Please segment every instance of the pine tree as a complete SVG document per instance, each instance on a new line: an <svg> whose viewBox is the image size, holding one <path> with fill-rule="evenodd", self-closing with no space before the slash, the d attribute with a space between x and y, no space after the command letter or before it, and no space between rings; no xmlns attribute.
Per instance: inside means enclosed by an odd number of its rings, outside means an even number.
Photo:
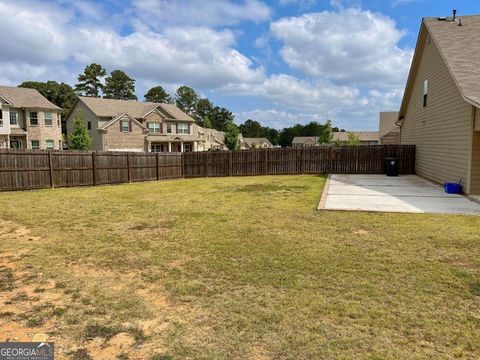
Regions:
<svg viewBox="0 0 480 360"><path fill-rule="evenodd" d="M166 91L162 86L156 86L152 88L144 95L145 101L149 102L160 103L166 103L170 104L174 102L171 96Z"/></svg>
<svg viewBox="0 0 480 360"><path fill-rule="evenodd" d="M111 72L110 76L106 78L105 83L105 98L111 99L130 100L137 100L137 96L135 94L135 79L131 78L124 72L120 70L115 70Z"/></svg>
<svg viewBox="0 0 480 360"><path fill-rule="evenodd" d="M92 63L86 67L83 73L78 76L78 82L75 86L75 91L79 94L85 96L96 97L100 97L101 93L104 89L101 79L106 76L106 71L100 64Z"/></svg>

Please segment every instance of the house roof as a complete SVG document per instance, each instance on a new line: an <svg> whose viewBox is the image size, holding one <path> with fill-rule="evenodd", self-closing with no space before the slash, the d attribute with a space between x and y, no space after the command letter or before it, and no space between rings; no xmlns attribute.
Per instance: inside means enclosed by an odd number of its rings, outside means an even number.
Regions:
<svg viewBox="0 0 480 360"><path fill-rule="evenodd" d="M480 52L480 15L458 16L455 22L452 18L438 20L441 18L424 18L421 25L414 56L411 67L400 111L400 116L405 114L411 92L418 68L421 56L421 51L425 43L427 32L432 40L437 47L464 100L480 108L480 58L478 55Z"/></svg>
<svg viewBox="0 0 480 360"><path fill-rule="evenodd" d="M149 102L141 102L129 100L105 99L106 98L86 97L80 96L79 98L97 117L115 117L126 113L137 119L143 118L147 114L158 108L162 112L168 117L173 118L171 119L193 122L195 121L189 116L172 104L165 104Z"/></svg>
<svg viewBox="0 0 480 360"><path fill-rule="evenodd" d="M111 120L107 122L102 126L98 129L102 131L106 130L113 124L121 119L123 119L126 117L132 120L133 122L144 130L148 130L143 124L127 113L122 113L124 114L120 114Z"/></svg>
<svg viewBox="0 0 480 360"><path fill-rule="evenodd" d="M368 131L366 132L353 132L354 134L358 136L360 141L378 141L379 139L379 132L377 131ZM347 141L348 139L348 132L334 132L333 135L333 141Z"/></svg>
<svg viewBox="0 0 480 360"><path fill-rule="evenodd" d="M15 87L4 86L0 86L0 96L6 100L10 104L15 107L26 108L36 108L56 110L62 110L61 108L55 105L48 100L35 89Z"/></svg>
<svg viewBox="0 0 480 360"><path fill-rule="evenodd" d="M249 147L256 146L260 146L266 143L270 146L273 146L269 140L265 138L242 138Z"/></svg>
<svg viewBox="0 0 480 360"><path fill-rule="evenodd" d="M303 144L307 142L307 141L317 143L319 137L312 136L308 137L308 136L306 137L294 137L292 143L293 144Z"/></svg>
<svg viewBox="0 0 480 360"><path fill-rule="evenodd" d="M398 117L398 112L396 111L392 111L388 112L380 112L379 117L379 135L380 137L384 135L397 128L399 127L396 124Z"/></svg>

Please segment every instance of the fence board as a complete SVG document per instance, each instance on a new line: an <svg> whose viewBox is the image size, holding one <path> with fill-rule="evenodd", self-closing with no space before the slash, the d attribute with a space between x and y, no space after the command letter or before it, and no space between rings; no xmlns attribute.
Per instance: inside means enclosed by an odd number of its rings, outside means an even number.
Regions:
<svg viewBox="0 0 480 360"><path fill-rule="evenodd" d="M0 150L0 191L35 189L53 187L85 186L182 178L265 175L337 173L342 174L380 174L385 172L385 158L390 157L397 157L400 174L413 174L415 170L415 145L374 145L370 146L320 146L300 149L294 148L250 150L217 152L169 153L84 152L80 151L34 151Z"/></svg>

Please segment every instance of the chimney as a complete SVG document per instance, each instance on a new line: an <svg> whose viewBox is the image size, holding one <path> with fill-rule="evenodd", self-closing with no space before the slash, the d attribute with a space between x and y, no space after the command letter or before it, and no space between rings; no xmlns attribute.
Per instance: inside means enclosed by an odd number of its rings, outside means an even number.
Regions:
<svg viewBox="0 0 480 360"><path fill-rule="evenodd" d="M453 9L453 21L457 20L456 19L457 10L455 9Z"/></svg>

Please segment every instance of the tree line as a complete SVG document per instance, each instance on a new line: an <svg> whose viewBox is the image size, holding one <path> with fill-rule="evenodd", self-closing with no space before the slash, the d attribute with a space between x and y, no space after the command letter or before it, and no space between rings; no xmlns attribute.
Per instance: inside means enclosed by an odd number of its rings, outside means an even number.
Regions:
<svg viewBox="0 0 480 360"><path fill-rule="evenodd" d="M305 125L298 124L279 130L263 126L257 121L249 119L238 126L234 123L235 118L233 113L224 107L216 106L207 98L202 98L196 90L188 86L180 86L172 97L162 86L158 85L148 90L144 95L144 101L150 102L175 104L179 108L193 118L199 126L215 129L226 133L225 142L229 149L234 149L237 145L237 139L240 132L245 137L266 137L273 145L291 146L294 136L320 136L321 141L330 142L331 131L338 131L338 128L332 128L330 120L323 124L316 122L311 122ZM109 99L130 100L138 100L135 94L135 80L122 70L113 70L107 76L107 71L99 64L93 63L85 67L84 71L77 77L78 82L73 88L66 83L53 81L41 82L27 81L22 83L18 87L32 88L36 89L51 102L63 109L62 116L66 115L78 96L101 97Z"/></svg>

